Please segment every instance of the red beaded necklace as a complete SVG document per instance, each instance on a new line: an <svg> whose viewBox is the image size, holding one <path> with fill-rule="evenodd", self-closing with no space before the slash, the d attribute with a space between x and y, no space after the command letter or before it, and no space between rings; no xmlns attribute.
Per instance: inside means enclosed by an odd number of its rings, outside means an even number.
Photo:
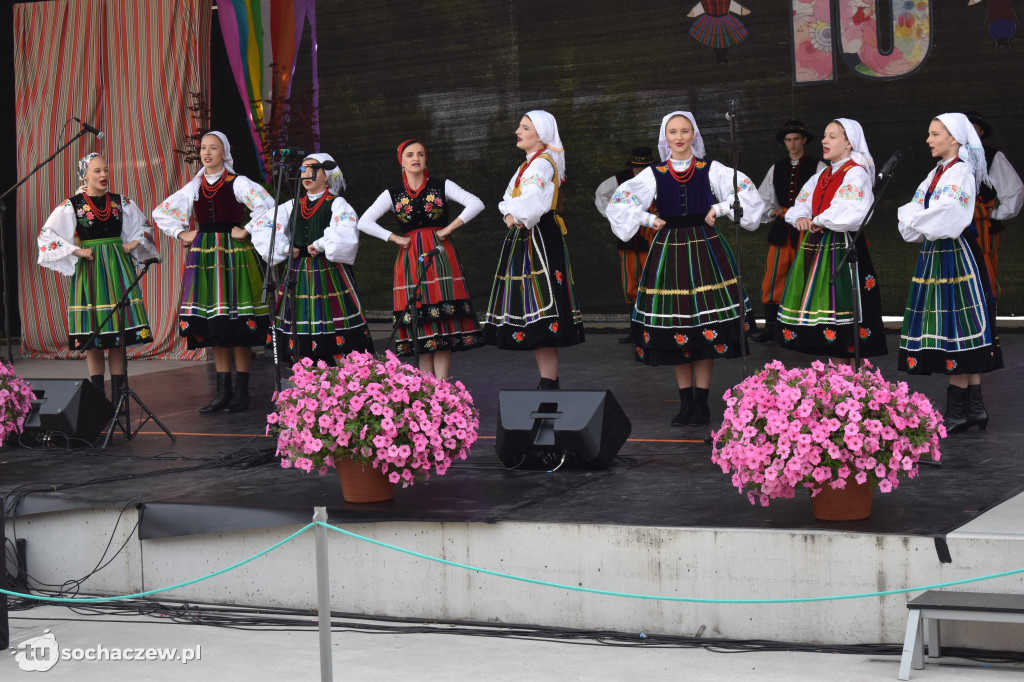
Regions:
<svg viewBox="0 0 1024 682"><path fill-rule="evenodd" d="M525 162L521 166L516 177L514 184L514 188L518 188L520 184L522 176L533 161L546 151L546 147L543 147L536 152Z"/></svg>
<svg viewBox="0 0 1024 682"><path fill-rule="evenodd" d="M218 191L224 184L228 174L227 174L226 170L217 181L211 184L207 182L204 177L200 184L202 193L204 197L209 199L214 197Z"/></svg>
<svg viewBox="0 0 1024 682"><path fill-rule="evenodd" d="M426 186L429 175L428 170L424 167L423 174L423 181L420 187L415 191L413 191L408 182L407 175L403 169L402 178L404 187L408 196L413 199L417 198L422 193Z"/></svg>
<svg viewBox="0 0 1024 682"><path fill-rule="evenodd" d="M681 173L677 173L674 168L671 157L666 164L670 174L676 181L682 184L688 182L692 176L696 167L696 157L691 156L691 162L687 168Z"/></svg>
<svg viewBox="0 0 1024 682"><path fill-rule="evenodd" d="M303 219L307 220L311 219L324 203L328 196L329 192L325 191L314 204L310 206L308 194L300 203L300 213Z"/></svg>
<svg viewBox="0 0 1024 682"><path fill-rule="evenodd" d="M112 202L108 191L104 193L105 203L104 209L99 209L93 202L90 196L86 191L83 195L87 204L97 220L102 221L107 221L110 217L112 210Z"/></svg>

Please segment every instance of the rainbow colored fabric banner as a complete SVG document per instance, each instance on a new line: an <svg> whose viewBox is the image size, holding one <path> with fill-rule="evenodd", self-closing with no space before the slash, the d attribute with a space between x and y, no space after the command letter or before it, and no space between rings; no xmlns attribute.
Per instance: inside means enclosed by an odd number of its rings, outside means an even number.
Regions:
<svg viewBox="0 0 1024 682"><path fill-rule="evenodd" d="M315 113L318 109L318 80L315 0L220 0L218 7L219 23L239 95L247 105L249 127L262 173L269 179L265 161L267 123L272 120L274 106L285 107L291 92L292 78L305 21L309 20L312 46L312 108L314 115L312 122L314 142L319 138L319 124ZM314 151L319 151L318 141L314 143Z"/></svg>

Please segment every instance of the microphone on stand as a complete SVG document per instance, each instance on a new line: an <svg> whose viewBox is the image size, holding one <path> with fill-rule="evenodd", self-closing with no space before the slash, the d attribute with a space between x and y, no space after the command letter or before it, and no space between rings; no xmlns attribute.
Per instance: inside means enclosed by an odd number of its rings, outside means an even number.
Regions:
<svg viewBox="0 0 1024 682"><path fill-rule="evenodd" d="M146 260L141 263L144 265L149 266L161 263L161 260L159 257L155 257Z"/></svg>
<svg viewBox="0 0 1024 682"><path fill-rule="evenodd" d="M892 174L896 167L901 161L903 154L902 150L895 150L882 167L877 176L879 180Z"/></svg>
<svg viewBox="0 0 1024 682"><path fill-rule="evenodd" d="M91 133L95 135L98 139L102 139L106 136L103 132L83 121L79 118L73 116L72 119L78 122L86 131Z"/></svg>
<svg viewBox="0 0 1024 682"><path fill-rule="evenodd" d="M426 262L427 259L432 258L438 255L443 252L443 246L440 245L428 251L421 254L417 259L421 262Z"/></svg>
<svg viewBox="0 0 1024 682"><path fill-rule="evenodd" d="M734 99L730 101L729 109L725 115L725 118L731 122L736 116L736 100Z"/></svg>

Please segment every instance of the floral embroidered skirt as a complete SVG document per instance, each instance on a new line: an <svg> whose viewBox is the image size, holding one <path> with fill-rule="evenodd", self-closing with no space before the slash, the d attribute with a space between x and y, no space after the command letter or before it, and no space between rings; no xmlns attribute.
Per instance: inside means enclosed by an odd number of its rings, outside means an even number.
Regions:
<svg viewBox="0 0 1024 682"><path fill-rule="evenodd" d="M927 240L923 243L912 280L901 335L898 369L913 374L964 374L983 373L1002 368L1003 364L993 312L994 308L988 285L988 277L977 241L969 230L956 239Z"/></svg>
<svg viewBox="0 0 1024 682"><path fill-rule="evenodd" d="M398 329L396 348L399 356L412 356L412 314L406 308L419 280L418 318L415 333L418 353L432 353L438 351L464 351L482 346L482 332L469 296L457 251L450 238L441 240L436 237L437 228L419 228L405 234L411 240L409 246L401 250L394 264L393 323ZM427 262L421 279L419 256L439 246L443 250Z"/></svg>
<svg viewBox="0 0 1024 682"><path fill-rule="evenodd" d="M200 232L187 253L182 289L182 299L179 311L179 334L186 338L189 349L211 346L251 346L264 344L270 324L268 306L262 302L262 275L258 257L250 242L233 240L227 232Z"/></svg>
<svg viewBox="0 0 1024 682"><path fill-rule="evenodd" d="M853 334L858 332L860 339L860 358L886 355L887 349L882 321L880 290L865 239L861 238L857 245L859 280L856 290L852 284L852 268L850 262L844 265L833 286L830 282L831 275L846 253L847 234L826 230L820 233L804 232L793 264L790 269L779 312L776 339L782 347L814 355L836 358L853 358L855 349ZM861 312L859 325L853 325L854 296L858 297Z"/></svg>
<svg viewBox="0 0 1024 682"><path fill-rule="evenodd" d="M291 300L283 295L283 287L278 293L278 313L273 325L274 340L268 336L268 342L274 341L274 351L279 363L288 364L305 357L326 362L331 365L350 351L374 351L373 342L363 313L352 273L348 265L330 262L322 253L313 258L304 253L293 260L292 269L296 284L295 291L294 314Z"/></svg>
<svg viewBox="0 0 1024 682"><path fill-rule="evenodd" d="M655 236L639 285L632 318L630 337L635 344L636 360L649 365L678 365L706 359L738 357L746 335L740 333L739 322L741 299L737 288L736 263L731 249L718 230L704 223L704 214L673 219L679 226L666 226ZM741 300L749 315L750 307L745 291Z"/></svg>
<svg viewBox="0 0 1024 682"><path fill-rule="evenodd" d="M508 228L502 247L483 325L484 343L512 350L530 350L539 347L554 347L575 345L584 341L584 328L574 289L569 257L559 225L555 221L553 212L548 211L534 228Z"/></svg>
<svg viewBox="0 0 1024 682"><path fill-rule="evenodd" d="M122 239L117 238L82 241L81 247L93 249L93 260L79 259L70 285L68 309L69 349L84 350L87 341L109 315L134 279L136 273L130 257L124 252ZM107 349L120 347L120 331L123 320L126 346L151 342L153 338L140 290L137 286L132 292L124 315L118 310L100 330L100 335L90 344L89 349Z"/></svg>

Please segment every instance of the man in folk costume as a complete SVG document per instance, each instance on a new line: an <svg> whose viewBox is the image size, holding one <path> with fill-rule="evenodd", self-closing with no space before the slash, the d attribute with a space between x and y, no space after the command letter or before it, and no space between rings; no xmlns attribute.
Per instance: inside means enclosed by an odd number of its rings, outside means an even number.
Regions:
<svg viewBox="0 0 1024 682"><path fill-rule="evenodd" d="M1003 221L1015 218L1024 206L1024 183L1002 152L987 144L983 144L989 184L983 184L979 189L975 205L975 215L973 225L978 234L978 242L986 260L993 297L999 294L997 280L998 256L1000 234L1005 228ZM993 130L980 113L972 111L965 114L983 142L992 134Z"/></svg>
<svg viewBox="0 0 1024 682"><path fill-rule="evenodd" d="M765 210L761 217L761 223L773 223L767 235L769 248L766 260L766 271L762 283L762 301L765 306L765 329L752 340L761 343L770 341L773 337L777 323L778 312L789 271L795 258L801 232L788 224L785 219L786 212L792 207L799 191L810 178L827 168L822 161L804 154L805 145L812 140L812 135L800 120L788 120L776 136L777 141L786 147L788 155L775 163L768 171L758 190L765 204Z"/></svg>
<svg viewBox="0 0 1024 682"><path fill-rule="evenodd" d="M646 263L651 242L655 233L654 229L641 226L637 233L627 241L618 240L618 250L620 257L620 271L623 293L631 312L636 300L638 283ZM595 205L599 213L606 218L608 204L618 186L637 175L646 168L654 164L655 160L652 149L644 146L633 148L627 167L601 183L595 193ZM628 335L619 341L623 343L629 342ZM656 212L653 203L650 212Z"/></svg>

